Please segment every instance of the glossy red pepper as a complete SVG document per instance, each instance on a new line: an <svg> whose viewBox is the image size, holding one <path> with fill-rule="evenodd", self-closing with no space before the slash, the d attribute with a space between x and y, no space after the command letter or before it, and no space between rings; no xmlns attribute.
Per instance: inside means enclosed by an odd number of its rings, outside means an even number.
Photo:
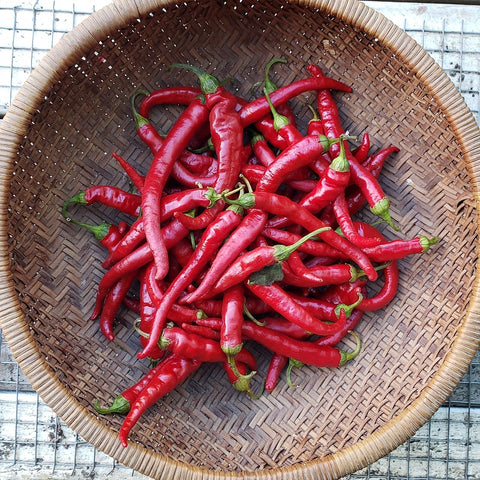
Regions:
<svg viewBox="0 0 480 480"><path fill-rule="evenodd" d="M375 177L360 163L356 159L351 153L350 149L346 147L346 153L350 166L350 171L352 182L360 188L369 204L372 212L385 220L396 230L398 229L394 224L391 218L389 209L390 205L389 199ZM324 127L324 130L327 137L337 138L344 133L337 107L329 89L321 89L317 91L317 104ZM323 74L317 65L308 65L307 70L317 78L322 78ZM336 155L336 146L331 152Z"/></svg>
<svg viewBox="0 0 480 480"><path fill-rule="evenodd" d="M153 254L149 244L145 243L140 246L111 267L105 274L99 282L95 305L91 317L94 320L100 313L106 296L111 287L121 278L128 273L136 271L153 260ZM188 230L183 227L179 222L173 221L162 229L162 235L167 249L188 234Z"/></svg>
<svg viewBox="0 0 480 480"><path fill-rule="evenodd" d="M148 118L152 107L165 104L171 104L188 105L203 92L198 88L187 86L177 86L172 87L160 88L146 95L142 101L139 108L139 112L143 117Z"/></svg>
<svg viewBox="0 0 480 480"><path fill-rule="evenodd" d="M142 391L164 366L159 364L152 368L138 381L115 398L110 406L106 408L100 407L97 399L94 403L94 407L97 412L101 414L111 414L113 413L124 414L128 413L132 405Z"/></svg>
<svg viewBox="0 0 480 480"><path fill-rule="evenodd" d="M123 169L130 179L137 190L141 193L143 189L144 181L144 177L137 172L126 160L115 152L113 152L112 155L117 161Z"/></svg>
<svg viewBox="0 0 480 480"><path fill-rule="evenodd" d="M187 147L189 142L197 130L208 118L208 107L200 100L194 100L189 104L171 129L153 160L145 179L144 189L142 195L142 211L144 218L144 225L146 237L152 251L157 270L158 279L164 278L168 271L168 255L161 231L161 219L160 196L164 188L173 165L181 154Z"/></svg>
<svg viewBox="0 0 480 480"><path fill-rule="evenodd" d="M328 226L310 212L289 199L285 197L271 193L258 192L254 193L246 193L236 201L230 201L246 208L252 208L259 209L265 216L266 212L276 215L288 217L291 222L301 225L309 231L311 231ZM364 252L347 240L332 230L326 230L318 234L322 240L341 251L358 264L365 273L368 279L374 281L378 275L370 260Z"/></svg>
<svg viewBox="0 0 480 480"><path fill-rule="evenodd" d="M250 321L245 321L242 328L243 335L247 339L253 340L274 352L296 360L303 363L319 367L337 367L342 366L356 357L360 352L361 347L359 339L357 337L357 348L352 352L348 352L329 346L322 346L316 345L312 342L295 339L274 330L260 326ZM200 319L198 323L212 328L219 327L221 320L213 319ZM338 322L343 323L344 319L340 318L345 315L341 313Z"/></svg>
<svg viewBox="0 0 480 480"><path fill-rule="evenodd" d="M249 290L270 306L275 311L286 319L312 333L320 335L329 335L335 333L342 328L344 322L344 318L334 323L326 323L314 317L305 309L295 302L293 298L284 290L276 284L268 285L260 285L247 282L246 285Z"/></svg>
<svg viewBox="0 0 480 480"><path fill-rule="evenodd" d="M139 355L141 357L149 355L149 351L154 348L160 337L162 331L165 327L167 319L167 315L173 304L190 283L194 281L199 273L204 268L223 242L224 238L231 232L240 221L242 217L241 209L235 208L229 208L217 217L217 221L211 224L205 231L193 255L188 263L182 270L175 280L171 283L165 292L155 316L150 334L149 340L147 344Z"/></svg>
<svg viewBox="0 0 480 480"><path fill-rule="evenodd" d="M341 82L326 77L320 78L313 77L298 80L293 82L288 85L280 87L270 94L270 99L275 108L279 105L284 104L295 97L309 91L313 91L328 88L342 91L351 92L351 87ZM265 96L262 96L244 105L239 112L243 127L250 125L260 120L270 113L270 106Z"/></svg>
<svg viewBox="0 0 480 480"><path fill-rule="evenodd" d="M128 444L127 439L131 430L144 412L151 406L184 381L201 366L201 362L195 359L185 358L174 354L170 354L163 360L159 364L155 375L139 394L131 406L129 411L122 424L119 434L120 441L125 448Z"/></svg>
<svg viewBox="0 0 480 480"><path fill-rule="evenodd" d="M123 303L124 299L136 278L137 274L138 273L134 272L122 277L109 291L105 299L100 318L100 325L103 335L110 341L114 340L113 324L116 316Z"/></svg>
<svg viewBox="0 0 480 480"><path fill-rule="evenodd" d="M136 217L138 217L141 211L141 198L139 195L127 192L117 187L105 185L97 185L86 189L80 192L65 202L63 206L62 213L65 218L69 219L67 212L68 207L73 204L84 205L91 205L98 202L106 206L111 207L122 213Z"/></svg>

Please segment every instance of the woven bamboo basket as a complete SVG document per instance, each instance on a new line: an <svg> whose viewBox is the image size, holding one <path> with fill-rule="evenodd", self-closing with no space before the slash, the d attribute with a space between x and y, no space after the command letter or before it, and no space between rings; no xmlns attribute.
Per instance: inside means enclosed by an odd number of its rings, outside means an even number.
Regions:
<svg viewBox="0 0 480 480"><path fill-rule="evenodd" d="M480 138L479 127L447 75L417 43L377 12L354 0L282 1L203 1L119 0L92 15L63 38L40 63L19 92L0 127L1 228L0 312L2 330L18 363L43 400L83 438L127 466L154 478L339 478L377 460L408 439L441 406L463 376L479 344L480 307L477 277ZM335 94L345 127L353 134L369 133L375 150L393 143L402 149L387 162L380 181L391 200L393 220L403 227L398 236L407 238L420 234L437 235L441 240L429 254L402 259L399 293L386 309L365 316L358 329L363 341L363 353L353 362L337 370L302 369L296 378L301 387L294 389L281 382L272 393L255 400L233 390L218 365L206 365L146 413L132 431L130 445L124 450L117 437L123 416L97 416L92 404L96 398L105 405L149 370L147 362L137 360L138 338L131 328L134 317L126 311L117 321L115 343L104 340L96 323L89 320L105 254L89 233L66 223L59 213L64 200L89 185L105 183L126 187L128 182L111 156L113 150L125 156L143 173L151 157L136 136L129 103L133 91L196 82L189 74L167 69L172 62L192 63L222 78L233 77L242 96L261 78L265 64L275 56L288 61L275 69L276 83L283 84L304 76L306 63L319 63L329 75L353 86L352 94ZM167 131L177 112L173 106L153 119L160 130ZM108 210L84 209L84 220L94 224L108 218ZM298 118L306 124L310 112L303 106L315 98L307 95L296 105ZM259 349L259 371L264 373L269 357Z"/></svg>

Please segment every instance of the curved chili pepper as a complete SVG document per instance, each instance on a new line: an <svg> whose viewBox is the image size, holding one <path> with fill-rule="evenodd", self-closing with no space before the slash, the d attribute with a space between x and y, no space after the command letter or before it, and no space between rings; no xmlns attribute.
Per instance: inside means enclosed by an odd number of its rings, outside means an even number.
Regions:
<svg viewBox="0 0 480 480"><path fill-rule="evenodd" d="M276 215L288 217L290 221L300 225L310 231L328 226L306 209L301 207L289 199L285 197L271 193L258 192L254 193L246 193L237 200L227 200L228 202L238 204L245 208L253 208ZM368 279L374 281L378 275L370 260L364 252L347 240L332 230L326 230L318 235L322 240L346 254L351 259L356 262L365 273Z"/></svg>
<svg viewBox="0 0 480 480"><path fill-rule="evenodd" d="M344 192L341 192L333 202L332 204L335 217L343 235L354 244L361 248L371 247L381 244L382 240L376 237L366 237L360 234L355 228L354 223L351 217L346 198Z"/></svg>
<svg viewBox="0 0 480 480"><path fill-rule="evenodd" d="M86 189L80 192L71 198L65 201L62 210L63 216L68 219L67 210L69 206L73 204L86 205L91 205L97 202L131 216L138 217L141 210L141 198L139 195L127 192L117 187L105 185L97 185Z"/></svg>
<svg viewBox="0 0 480 480"><path fill-rule="evenodd" d="M95 400L94 407L97 412L101 414L111 414L113 413L124 414L128 413L132 404L138 397L141 392L163 367L162 365L158 364L149 370L140 380L117 396L113 401L110 407L104 408L100 407L98 400Z"/></svg>
<svg viewBox="0 0 480 480"><path fill-rule="evenodd" d="M370 139L369 135L366 131L362 136L362 140L359 146L352 150L352 153L356 159L359 163L362 163L367 159L369 150L370 150Z"/></svg>
<svg viewBox="0 0 480 480"><path fill-rule="evenodd" d="M348 148L346 148L346 153L350 166L350 173L353 183L361 189L370 206L372 212L387 221L392 228L398 231L398 227L392 221L389 210L390 202L388 197L386 196L377 180L370 172L370 171L357 161ZM317 104L324 127L326 136L337 137L345 133L343 129L337 107L334 101L329 89L321 89L317 91ZM308 65L307 70L316 78L322 78L323 74L318 66L314 65ZM335 154L336 148L331 153Z"/></svg>
<svg viewBox="0 0 480 480"><path fill-rule="evenodd" d="M129 291L138 273L134 272L122 277L109 291L105 299L100 318L100 325L103 335L110 341L114 340L113 324L117 313L122 304L125 297Z"/></svg>
<svg viewBox="0 0 480 480"><path fill-rule="evenodd" d="M246 339L253 340L274 352L296 360L305 364L320 367L330 367L332 368L342 366L352 360L360 353L361 347L360 339L356 336L357 342L357 348L352 352L346 352L340 349L326 345L324 346L316 345L312 342L295 339L274 330L260 326L250 321L245 321L242 327L242 332ZM214 328L218 328L219 324L222 320L212 319L200 319L199 324ZM338 323L344 323L344 314L340 313Z"/></svg>
<svg viewBox="0 0 480 480"><path fill-rule="evenodd" d="M252 209L242 220L238 226L227 239L223 245L219 250L208 271L196 290L185 297L183 301L187 303L194 303L204 298L204 295L210 291L223 273L240 252L246 249L259 234L266 219L266 215L262 210L256 209Z"/></svg>
<svg viewBox="0 0 480 480"><path fill-rule="evenodd" d="M231 231L239 224L242 217L242 211L234 208L229 208L217 217L217 221L211 224L205 231L199 244L189 262L182 270L175 280L169 285L159 305L152 327L148 344L140 353L140 358L149 354L149 351L154 348L160 336L162 331L165 327L167 315L173 304L178 298L180 294L196 277L211 258Z"/></svg>
<svg viewBox="0 0 480 480"><path fill-rule="evenodd" d="M159 347L186 358L190 358L195 359L201 362L222 362L227 358L221 347L219 342L184 330L179 327L173 326L164 329L158 343ZM247 365L251 363L252 354L243 348L235 355L239 362L246 363Z"/></svg>
<svg viewBox="0 0 480 480"><path fill-rule="evenodd" d="M271 101L269 92L267 88L264 89L264 94L270 107L273 119L273 125L275 130L280 136L284 138L286 142L286 146L291 145L301 140L303 136L297 128L295 124L292 123L288 117L278 112Z"/></svg>
<svg viewBox="0 0 480 480"><path fill-rule="evenodd" d="M138 270L153 260L153 253L149 244L145 243L136 249L116 263L108 270L99 282L97 294L94 309L90 318L95 319L100 313L106 296L111 287L125 274ZM173 221L162 229L162 235L166 248L168 248L182 238L188 234L188 230L183 227L180 222Z"/></svg>
<svg viewBox="0 0 480 480"><path fill-rule="evenodd" d="M231 287L247 280L252 274L265 268L287 260L294 251L303 243L309 239L325 231L325 228L321 228L307 234L294 244L287 247L280 244L272 246L260 246L240 256L223 274L209 294L213 296L226 290Z"/></svg>
<svg viewBox="0 0 480 480"><path fill-rule="evenodd" d="M180 155L187 147L189 142L198 128L208 119L208 108L201 100L197 99L189 104L171 129L153 160L145 179L144 189L142 195L142 208L146 238L151 248L157 269L158 279L164 278L168 271L168 255L161 232L160 202L159 197L164 188L173 165Z"/></svg>
<svg viewBox="0 0 480 480"><path fill-rule="evenodd" d="M268 392L272 392L276 386L282 372L290 360L284 355L278 353L274 353L270 361L267 372L265 380L265 390Z"/></svg>
<svg viewBox="0 0 480 480"><path fill-rule="evenodd" d="M140 335L140 341L142 348L147 344L154 316L157 309L157 305L150 294L149 281L147 278L147 271L143 273L140 285L140 316L139 329L147 335ZM159 360L164 356L165 352L157 346L151 352L149 357L153 360Z"/></svg>
<svg viewBox="0 0 480 480"><path fill-rule="evenodd" d="M163 360L159 364L155 375L140 393L133 403L120 428L119 437L123 446L126 447L128 435L135 424L146 410L169 392L175 388L200 367L201 362L195 359L182 357L174 354L170 354Z"/></svg>
<svg viewBox="0 0 480 480"><path fill-rule="evenodd" d="M126 160L115 152L113 152L112 155L117 161L123 169L130 179L137 190L141 193L143 188L144 182L144 177L137 172Z"/></svg>
<svg viewBox="0 0 480 480"><path fill-rule="evenodd" d="M158 89L146 95L142 101L139 108L139 112L143 117L148 118L152 107L165 104L169 104L188 105L203 92L198 88L187 86L177 86L175 87L169 87Z"/></svg>
<svg viewBox="0 0 480 480"><path fill-rule="evenodd" d="M385 267L383 272L384 278L384 282L379 292L377 292L375 296L368 298L364 298L357 308L362 311L373 311L384 307L391 301L392 301L396 294L398 289L399 279L399 273L397 260L391 259L390 263ZM385 239L376 228L367 224L361 224L364 229L365 236L378 237Z"/></svg>
<svg viewBox="0 0 480 480"><path fill-rule="evenodd" d="M276 160L276 156L270 147L265 137L260 133L255 133L252 137L250 141L252 146L253 152L258 161L265 167L269 166Z"/></svg>
<svg viewBox="0 0 480 480"><path fill-rule="evenodd" d="M288 293L276 284L268 285L261 285L248 282L245 284L251 292L273 308L272 309L288 320L303 328L307 331L320 335L329 335L335 333L342 328L346 316L334 323L326 323L314 317L305 309L295 302Z"/></svg>
<svg viewBox="0 0 480 480"><path fill-rule="evenodd" d="M235 285L225 291L222 303L222 323L220 343L223 350L232 366L235 367L233 358L243 348L242 333L241 329L243 321L244 299L244 291L242 285Z"/></svg>
<svg viewBox="0 0 480 480"><path fill-rule="evenodd" d="M314 91L327 88L347 92L352 92L351 87L341 82L325 77L322 78L312 77L298 80L293 82L288 85L280 87L270 94L270 100L275 107L286 103L293 98L309 91ZM270 113L270 106L265 96L256 99L242 106L239 112L243 127L245 127L258 121Z"/></svg>

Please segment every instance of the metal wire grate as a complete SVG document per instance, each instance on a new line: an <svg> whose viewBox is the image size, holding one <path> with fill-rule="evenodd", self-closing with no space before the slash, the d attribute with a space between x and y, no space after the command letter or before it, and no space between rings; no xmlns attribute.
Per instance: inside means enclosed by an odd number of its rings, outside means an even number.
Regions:
<svg viewBox="0 0 480 480"><path fill-rule="evenodd" d="M33 390L11 355L5 340L1 335L0 343L0 477L5 478L49 478L110 478L128 478L143 479L148 478L124 467L95 449L72 431L47 407ZM478 352L467 373L447 402L411 439L390 454L361 471L347 477L352 480L368 479L469 480L480 479L480 353ZM480 7L411 4L400 2L366 2L390 18L422 45L448 74L463 96L480 125L480 23ZM109 0L82 0L78 5L69 0L40 0L34 1L2 0L0 7L0 119L32 69L49 49L67 32L79 23L90 13L107 4Z"/></svg>

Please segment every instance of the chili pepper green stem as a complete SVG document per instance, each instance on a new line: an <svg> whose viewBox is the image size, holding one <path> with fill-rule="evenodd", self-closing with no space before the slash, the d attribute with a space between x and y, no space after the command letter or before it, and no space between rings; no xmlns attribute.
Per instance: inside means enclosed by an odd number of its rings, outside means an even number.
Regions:
<svg viewBox="0 0 480 480"><path fill-rule="evenodd" d="M353 335L356 341L356 347L354 351L350 352L346 352L342 350L340 350L341 358L339 365L339 366L343 366L350 361L357 357L361 350L362 346L361 340L359 335L355 332L353 331L349 331L350 334Z"/></svg>
<svg viewBox="0 0 480 480"><path fill-rule="evenodd" d="M270 108L273 118L273 125L275 129L277 132L282 128L290 124L290 123L289 119L285 116L278 113L271 101L270 98L269 94L266 88L264 88L264 93Z"/></svg>
<svg viewBox="0 0 480 480"><path fill-rule="evenodd" d="M303 237L293 244L288 246L282 245L280 244L273 246L274 252L274 257L280 262L287 260L292 253L296 250L304 243L308 240L325 231L331 229L331 227L323 227L318 229L311 232Z"/></svg>
<svg viewBox="0 0 480 480"><path fill-rule="evenodd" d="M339 141L340 145L340 151L339 155L332 160L329 167L333 170L341 172L348 172L350 168L350 164L346 155L344 141L345 136L341 136Z"/></svg>
<svg viewBox="0 0 480 480"><path fill-rule="evenodd" d="M437 236L435 236L431 238L421 235L419 238L419 242L420 244L423 248L423 253L427 252L431 246L432 246L437 243L438 243L439 239Z"/></svg>
<svg viewBox="0 0 480 480"><path fill-rule="evenodd" d="M278 88L276 84L272 82L270 78L269 77L270 70L272 66L276 63L286 63L288 62L284 59L280 58L274 58L268 62L265 69L265 89L266 93L270 94Z"/></svg>
<svg viewBox="0 0 480 480"><path fill-rule="evenodd" d="M135 125L135 126L137 130L146 125L150 124L150 121L139 113L136 108L135 106L135 102L136 98L140 95L149 96L148 92L141 90L137 90L132 96L131 101L131 105L132 113Z"/></svg>
<svg viewBox="0 0 480 480"><path fill-rule="evenodd" d="M98 400L95 400L94 407L97 412L101 414L113 414L111 413L125 414L129 412L130 408L130 402L121 395L118 395L114 400L111 406L107 408L103 408L99 406Z"/></svg>
<svg viewBox="0 0 480 480"><path fill-rule="evenodd" d="M372 213L382 218L396 231L402 230L401 228L395 225L392 219L389 211L390 205L390 201L388 197L384 197L369 209L373 212Z"/></svg>
<svg viewBox="0 0 480 480"><path fill-rule="evenodd" d="M171 65L170 64L170 68L181 68L189 70L196 74L200 82L200 86L203 94L207 94L214 93L221 84L219 80L214 76L204 71L199 68L192 65L186 64L175 63Z"/></svg>
<svg viewBox="0 0 480 480"><path fill-rule="evenodd" d="M294 384L291 379L291 373L293 368L302 368L304 365L304 363L295 359L289 357L289 361L286 373L287 384L291 387L293 388L297 388L299 386L295 384Z"/></svg>
<svg viewBox="0 0 480 480"><path fill-rule="evenodd" d="M351 314L354 309L361 303L363 299L363 295L360 293L358 293L358 300L352 304L348 305L343 303L336 306L334 311L338 318L339 314L340 316L340 312L342 309L345 313L347 319Z"/></svg>

